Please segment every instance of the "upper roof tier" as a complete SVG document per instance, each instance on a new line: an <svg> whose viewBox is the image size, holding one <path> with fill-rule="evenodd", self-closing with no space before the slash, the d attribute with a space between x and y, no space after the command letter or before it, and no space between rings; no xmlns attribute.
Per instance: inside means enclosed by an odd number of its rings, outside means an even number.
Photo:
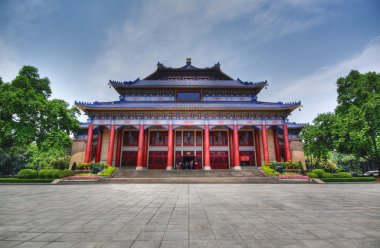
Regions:
<svg viewBox="0 0 380 248"><path fill-rule="evenodd" d="M143 80L159 80L182 79L196 79L217 80L233 80L232 78L223 72L220 68L220 64L218 63L211 67L201 68L196 67L191 64L191 58L187 58L186 64L183 66L178 68L166 67L162 63L158 62L156 71L149 75Z"/></svg>

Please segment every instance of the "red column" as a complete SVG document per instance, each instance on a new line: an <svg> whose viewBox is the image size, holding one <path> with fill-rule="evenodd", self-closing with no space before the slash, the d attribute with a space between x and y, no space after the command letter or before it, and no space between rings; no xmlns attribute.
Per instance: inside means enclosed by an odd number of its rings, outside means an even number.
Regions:
<svg viewBox="0 0 380 248"><path fill-rule="evenodd" d="M229 131L229 142L230 148L229 146L230 150L229 148L230 158L230 165L233 166L234 164L234 150L233 146L234 148L233 143L233 131Z"/></svg>
<svg viewBox="0 0 380 248"><path fill-rule="evenodd" d="M287 124L283 124L283 130L284 142L285 156L285 160L286 162L291 161L290 145L289 144L288 131Z"/></svg>
<svg viewBox="0 0 380 248"><path fill-rule="evenodd" d="M112 166L113 156L114 143L115 133L115 125L113 124L111 124L110 130L109 145L108 149L107 164L110 166Z"/></svg>
<svg viewBox="0 0 380 248"><path fill-rule="evenodd" d="M121 129L119 130L118 131L117 136L116 157L115 166L118 167L120 166L120 158L121 152L122 138L123 130Z"/></svg>
<svg viewBox="0 0 380 248"><path fill-rule="evenodd" d="M279 140L277 131L274 128L273 130L274 144L275 148L275 152L276 160L277 162L281 162L280 148L279 144Z"/></svg>
<svg viewBox="0 0 380 248"><path fill-rule="evenodd" d="M210 162L210 158L209 141L209 126L207 121L205 125L204 136L204 170L211 170Z"/></svg>
<svg viewBox="0 0 380 248"><path fill-rule="evenodd" d="M255 138L256 158L256 162L257 166L261 166L262 165L261 162L261 154L259 138L259 130L255 130L255 134L254 132Z"/></svg>
<svg viewBox="0 0 380 248"><path fill-rule="evenodd" d="M235 120L233 127L233 137L234 155L234 165L233 165L235 170L237 170L241 169L240 164L239 144L238 135L238 126Z"/></svg>
<svg viewBox="0 0 380 248"><path fill-rule="evenodd" d="M99 163L101 158L101 153L103 138L103 128L99 126L99 131L96 152L95 163Z"/></svg>
<svg viewBox="0 0 380 248"><path fill-rule="evenodd" d="M136 170L142 170L143 162L143 151L144 133L144 126L141 122L139 128L138 146L137 164Z"/></svg>
<svg viewBox="0 0 380 248"><path fill-rule="evenodd" d="M91 150L92 146L93 132L93 125L91 122L88 127L88 131L86 147L85 154L84 163L88 163L91 162Z"/></svg>
<svg viewBox="0 0 380 248"><path fill-rule="evenodd" d="M149 130L147 129L148 130L144 130L144 145L143 150L144 148L143 159L143 166L146 167L147 167L147 163L148 147L148 134Z"/></svg>
<svg viewBox="0 0 380 248"><path fill-rule="evenodd" d="M168 150L167 157L168 155L167 164L167 170L171 170L173 166L173 155L174 151L173 150L174 146L173 144L174 140L173 131L173 127L172 122L170 122L168 132Z"/></svg>
<svg viewBox="0 0 380 248"><path fill-rule="evenodd" d="M262 141L263 145L264 161L265 163L269 163L269 155L268 148L267 137L266 128L266 124L262 124Z"/></svg>

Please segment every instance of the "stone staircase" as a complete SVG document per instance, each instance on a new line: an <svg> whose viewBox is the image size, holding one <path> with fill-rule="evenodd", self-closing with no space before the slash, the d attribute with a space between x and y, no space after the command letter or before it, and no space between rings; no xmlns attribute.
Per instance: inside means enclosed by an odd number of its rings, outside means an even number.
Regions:
<svg viewBox="0 0 380 248"><path fill-rule="evenodd" d="M240 171L228 170L213 170L209 171L199 170L174 170L170 171L162 170L143 170L139 171L135 170L119 168L112 178L107 178L101 179L102 183L206 183L210 184L215 183L281 183L278 179L273 177L269 177L262 174L256 169L244 169Z"/></svg>

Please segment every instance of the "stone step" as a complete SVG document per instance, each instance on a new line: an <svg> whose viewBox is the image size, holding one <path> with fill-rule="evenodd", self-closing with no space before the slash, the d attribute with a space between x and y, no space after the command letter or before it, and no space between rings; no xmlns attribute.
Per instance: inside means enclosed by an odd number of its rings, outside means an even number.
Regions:
<svg viewBox="0 0 380 248"><path fill-rule="evenodd" d="M98 183L103 183L108 184L106 183L117 184L274 184L281 183L277 178L273 177L196 177L198 178L190 177L181 177L183 178L175 177L170 178L105 178L101 179Z"/></svg>
<svg viewBox="0 0 380 248"><path fill-rule="evenodd" d="M196 170L175 170L171 171L161 170L143 170L139 171L135 170L120 169L114 174L113 178L194 178L211 177L215 178L222 177L253 177L264 178L265 176L255 169L237 171L229 170L214 170L210 171Z"/></svg>

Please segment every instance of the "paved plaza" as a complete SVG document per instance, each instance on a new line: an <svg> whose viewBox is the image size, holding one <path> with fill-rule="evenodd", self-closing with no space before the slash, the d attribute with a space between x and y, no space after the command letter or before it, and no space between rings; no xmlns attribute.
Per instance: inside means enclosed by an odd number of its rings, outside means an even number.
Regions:
<svg viewBox="0 0 380 248"><path fill-rule="evenodd" d="M239 247L346 247L380 247L380 184L300 185L271 185L267 184L241 185L185 185L142 185L121 184L111 185L0 185L0 247L140 247L224 247L228 248Z"/></svg>

